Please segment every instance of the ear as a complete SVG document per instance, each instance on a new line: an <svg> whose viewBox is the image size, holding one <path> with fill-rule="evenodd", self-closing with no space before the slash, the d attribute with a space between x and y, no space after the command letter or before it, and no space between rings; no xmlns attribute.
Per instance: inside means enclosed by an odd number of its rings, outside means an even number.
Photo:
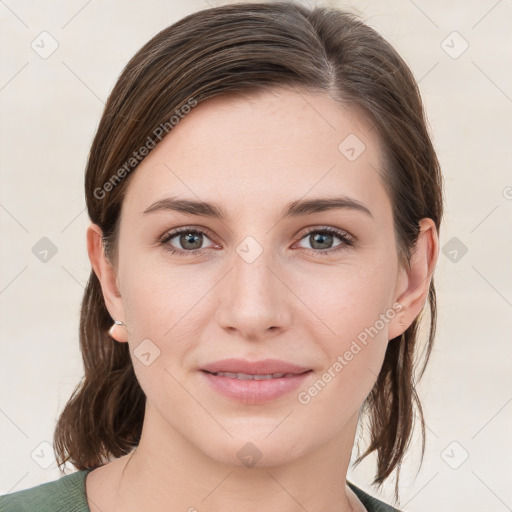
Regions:
<svg viewBox="0 0 512 512"><path fill-rule="evenodd" d="M436 265L439 253L439 241L436 227L432 219L424 218L419 223L420 231L412 254L409 268L400 267L399 274L395 291L396 302L403 306L397 315L390 321L388 335L390 340L402 334L412 323L422 310L427 300L433 271Z"/></svg>
<svg viewBox="0 0 512 512"><path fill-rule="evenodd" d="M108 312L114 320L125 321L125 312L123 300L118 288L117 279L117 270L110 262L105 254L102 239L103 234L101 229L98 225L91 223L87 230L87 249L89 258L93 269L101 285L103 295ZM117 325L109 334L115 339L120 342L128 342L126 330Z"/></svg>

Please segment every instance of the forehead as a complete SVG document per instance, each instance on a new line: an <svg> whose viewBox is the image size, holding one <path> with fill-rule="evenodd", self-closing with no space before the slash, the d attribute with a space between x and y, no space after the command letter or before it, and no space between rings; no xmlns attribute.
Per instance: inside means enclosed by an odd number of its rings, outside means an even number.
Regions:
<svg viewBox="0 0 512 512"><path fill-rule="evenodd" d="M371 206L376 215L389 215L390 205L379 175L382 171L380 143L377 134L361 115L342 106L325 93L316 93L282 88L250 95L221 96L210 99L194 107L138 166L128 187L123 208L141 213L149 204L170 195L192 199L219 202L232 216L251 215L253 206L278 205L308 196L345 195Z"/></svg>

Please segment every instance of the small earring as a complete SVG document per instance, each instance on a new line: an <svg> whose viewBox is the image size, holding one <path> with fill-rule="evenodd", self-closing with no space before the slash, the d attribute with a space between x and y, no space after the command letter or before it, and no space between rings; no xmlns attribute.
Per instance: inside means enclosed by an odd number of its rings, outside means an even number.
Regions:
<svg viewBox="0 0 512 512"><path fill-rule="evenodd" d="M109 336L115 339L113 335L113 332L116 326L121 325L125 325L124 322L117 320L115 320L114 325L112 325L108 332Z"/></svg>

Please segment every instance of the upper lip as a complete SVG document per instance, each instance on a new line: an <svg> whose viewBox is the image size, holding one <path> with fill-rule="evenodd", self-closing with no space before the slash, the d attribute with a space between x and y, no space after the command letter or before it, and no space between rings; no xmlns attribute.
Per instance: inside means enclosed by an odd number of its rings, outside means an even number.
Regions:
<svg viewBox="0 0 512 512"><path fill-rule="evenodd" d="M201 369L211 373L225 372L238 373L243 373L253 375L262 375L278 373L287 373L300 374L311 369L284 361L275 359L267 359L256 361L252 361L241 359L232 358L218 361L204 365Z"/></svg>

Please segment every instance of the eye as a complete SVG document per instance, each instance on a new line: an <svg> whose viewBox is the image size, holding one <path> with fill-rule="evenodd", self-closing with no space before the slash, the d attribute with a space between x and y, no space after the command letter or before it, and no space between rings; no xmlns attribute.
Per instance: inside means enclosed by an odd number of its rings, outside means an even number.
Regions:
<svg viewBox="0 0 512 512"><path fill-rule="evenodd" d="M316 255L331 255L347 247L352 247L354 243L354 239L347 233L338 229L329 227L325 227L321 228L311 228L299 241L306 240L310 243L311 247L306 249L313 252ZM337 244L333 245L333 240L337 238L342 241Z"/></svg>
<svg viewBox="0 0 512 512"><path fill-rule="evenodd" d="M177 229L172 232L165 234L162 238L160 242L164 247L167 250L174 254L187 255L193 255L199 253L203 249L202 244L204 239L208 239L205 231L191 228L184 227ZM176 242L181 248L169 243L176 238ZM210 246L214 247L215 245Z"/></svg>
<svg viewBox="0 0 512 512"><path fill-rule="evenodd" d="M311 248L299 246L316 255L331 255L347 247L351 247L355 244L353 237L347 233L335 228L327 227L309 229L299 241L308 240L311 245ZM208 233L201 229L183 227L165 234L160 240L160 244L168 251L174 254L183 255L195 255L201 253L205 247L202 247L204 240L209 240ZM337 238L341 242L333 245L333 240ZM212 243L209 247L219 247ZM170 243L175 239L174 243Z"/></svg>

